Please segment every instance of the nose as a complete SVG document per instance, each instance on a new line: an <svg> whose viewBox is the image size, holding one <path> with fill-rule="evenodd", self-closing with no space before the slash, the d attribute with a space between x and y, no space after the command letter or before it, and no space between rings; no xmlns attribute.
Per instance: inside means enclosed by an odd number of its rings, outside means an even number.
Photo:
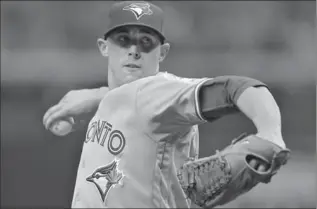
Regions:
<svg viewBox="0 0 317 209"><path fill-rule="evenodd" d="M141 57L141 53L139 47L135 46L137 45L132 45L129 49L128 55L133 57L135 59L140 59Z"/></svg>

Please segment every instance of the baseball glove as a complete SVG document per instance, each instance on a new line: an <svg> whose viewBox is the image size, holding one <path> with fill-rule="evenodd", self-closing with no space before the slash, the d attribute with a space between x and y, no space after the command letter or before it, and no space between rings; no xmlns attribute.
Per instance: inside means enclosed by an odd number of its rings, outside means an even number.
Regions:
<svg viewBox="0 0 317 209"><path fill-rule="evenodd" d="M271 179L284 164L288 161L290 153L290 149L283 149L269 141L253 135L247 135L245 134L232 141L231 144L221 151L217 151L216 155L195 160L189 160L180 168L177 175L180 183L185 193L190 200L197 205L203 208L213 208L213 207L225 204L235 199L239 196L249 191L259 183L269 183ZM267 170L262 172L256 170L247 163L251 161L250 160L255 158L269 165Z"/></svg>

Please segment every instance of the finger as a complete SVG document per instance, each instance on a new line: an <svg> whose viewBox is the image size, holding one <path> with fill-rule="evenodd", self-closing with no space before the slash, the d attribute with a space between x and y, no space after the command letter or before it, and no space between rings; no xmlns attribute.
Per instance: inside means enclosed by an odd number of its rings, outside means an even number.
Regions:
<svg viewBox="0 0 317 209"><path fill-rule="evenodd" d="M48 118L55 112L59 110L62 106L60 103L57 104L49 108L45 113L43 117L43 125L46 126Z"/></svg>
<svg viewBox="0 0 317 209"><path fill-rule="evenodd" d="M200 190L204 190L203 189L205 186L204 182L200 179L202 178L195 178L195 185L194 185L196 189ZM212 181L212 179L211 179L208 181Z"/></svg>
<svg viewBox="0 0 317 209"><path fill-rule="evenodd" d="M192 188L193 188L195 181L195 177L194 172L195 172L193 168L192 167L188 167L189 171L188 169L188 179L189 187Z"/></svg>
<svg viewBox="0 0 317 209"><path fill-rule="evenodd" d="M59 109L50 115L47 120L45 126L47 130L53 123L54 122L59 119L66 117L67 117L68 111L66 108L61 108Z"/></svg>
<svg viewBox="0 0 317 209"><path fill-rule="evenodd" d="M267 165L263 164L260 164L257 170L260 172L265 172L267 169Z"/></svg>
<svg viewBox="0 0 317 209"><path fill-rule="evenodd" d="M249 165L254 169L256 169L258 167L258 163L256 159L252 159L251 161L250 159Z"/></svg>
<svg viewBox="0 0 317 209"><path fill-rule="evenodd" d="M178 180L181 182L182 186L182 187L187 188L188 186L188 173L184 171L184 169L182 166L181 168L178 172L177 177L178 175Z"/></svg>

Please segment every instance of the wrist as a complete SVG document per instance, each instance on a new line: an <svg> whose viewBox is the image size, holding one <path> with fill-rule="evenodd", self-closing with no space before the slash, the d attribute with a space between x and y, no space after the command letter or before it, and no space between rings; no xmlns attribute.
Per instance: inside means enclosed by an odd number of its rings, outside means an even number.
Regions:
<svg viewBox="0 0 317 209"><path fill-rule="evenodd" d="M286 145L283 139L282 134L280 131L258 131L256 135L257 136L266 140L270 141L275 144L284 149L286 148Z"/></svg>

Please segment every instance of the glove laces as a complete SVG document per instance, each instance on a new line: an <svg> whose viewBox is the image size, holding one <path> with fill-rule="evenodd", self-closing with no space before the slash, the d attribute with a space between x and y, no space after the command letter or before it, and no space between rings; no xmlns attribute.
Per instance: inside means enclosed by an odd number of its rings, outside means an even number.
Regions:
<svg viewBox="0 0 317 209"><path fill-rule="evenodd" d="M206 198L196 199L195 204L202 206L207 202L212 200L222 193L224 187L227 185L231 178L231 174L229 165L225 159L221 154L219 150L216 150L216 154L210 160L206 160L199 164L194 167L195 179L199 178L207 180L207 184L200 193L199 197L200 196ZM193 190L200 191L196 187L197 185L195 182ZM190 191L189 194L193 193L193 191ZM212 176L214 173L214 177Z"/></svg>

